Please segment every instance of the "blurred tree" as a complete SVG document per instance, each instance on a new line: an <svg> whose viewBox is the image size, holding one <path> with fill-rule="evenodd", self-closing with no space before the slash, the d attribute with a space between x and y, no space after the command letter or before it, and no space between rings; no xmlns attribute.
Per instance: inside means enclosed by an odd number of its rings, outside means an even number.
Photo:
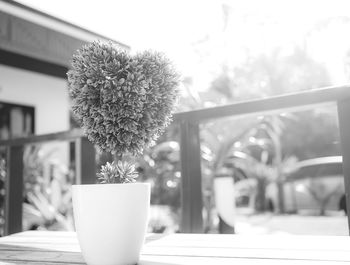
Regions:
<svg viewBox="0 0 350 265"><path fill-rule="evenodd" d="M265 197L265 191L266 187L272 180L280 184L283 182L283 174L286 167L290 166L291 158L282 158L282 151L281 136L284 130L284 120L293 118L293 115L269 115L263 116L255 120L255 124L251 123L241 134L227 139L219 148L214 166L215 171L218 172L223 167L227 167L232 169L232 175L234 176L237 169L242 170L247 177L255 179L257 184L255 209L260 212L266 210L267 203ZM279 209L282 213L284 211L283 194L282 185L278 185L280 186L279 198L280 202Z"/></svg>
<svg viewBox="0 0 350 265"><path fill-rule="evenodd" d="M235 85L234 79L230 76L229 70L227 66L223 65L221 73L212 81L210 89L216 91L221 94L226 98L231 101L233 101L235 97L233 96L236 94L234 90L238 89Z"/></svg>
<svg viewBox="0 0 350 265"><path fill-rule="evenodd" d="M326 215L326 209L327 205L332 198L334 196L340 192L342 193L341 185L340 184L335 187L329 188L331 187L326 187L327 184L323 182L318 178L311 178L308 183L305 187L314 200L315 200L320 208L319 215L324 216Z"/></svg>
<svg viewBox="0 0 350 265"><path fill-rule="evenodd" d="M193 44L193 48L197 53L200 64L210 65L210 76L219 69L217 76L212 79L208 91L196 91L196 83L193 77L188 76L183 79L184 96L181 100L179 111L204 108L225 104L232 102L264 97L327 86L331 84L330 77L325 66L313 60L308 51L308 46L303 42L299 45L292 43L285 43L269 52L263 53L252 53L248 48L242 51L242 58L233 58L230 54L232 30L232 8L226 4L222 4L222 27L220 32L214 35L208 33ZM248 172L254 178L261 180L258 197L263 197L263 187L271 180L267 175L280 176L291 160L288 158L295 155L300 159L336 154L340 148L333 143L337 141L337 132L334 128L336 117L325 113L321 114L314 110L307 113L302 112L296 113L294 119L283 119L283 125L278 124L281 117L271 117L270 122L264 121L257 121L256 118L246 117L242 119L221 119L201 125L202 165L204 202L208 212L213 205L212 198L212 180L220 169L228 166L228 160L232 154L232 150L237 150L237 143L246 145L243 151L252 158L249 163L241 159L241 168ZM163 152L164 156L154 157L150 149L146 159L153 165L154 174L158 163L162 163L159 167L165 169L158 172L162 175L157 188L160 192L156 193L156 201L167 202L159 197L161 193L167 192L171 189L165 185L168 179L172 180L174 173L166 172L166 168L178 168L168 165L170 160L166 157L171 153ZM162 138L157 142L161 145L167 141L178 139L178 132L176 126L172 126L166 131L176 138ZM266 204L261 199L261 205L256 205L257 209L264 209ZM249 140L255 138L257 142L252 144ZM218 54L214 65L212 58ZM208 213L207 223L212 222ZM266 145L259 145L263 140Z"/></svg>
<svg viewBox="0 0 350 265"><path fill-rule="evenodd" d="M308 159L318 157L340 155L341 153L339 142L339 136L337 114L335 107L326 107L294 113L296 120L285 120L285 130L281 137L281 140L283 148L283 156L295 155L300 160Z"/></svg>
<svg viewBox="0 0 350 265"><path fill-rule="evenodd" d="M178 139L178 126L175 124L171 124L162 136L157 141L156 145L145 150L143 155L137 158L136 161L141 181L146 181L151 183L152 189L151 203L159 205L167 205L171 207L174 212L178 212L180 205L180 180L181 175L180 170L180 159Z"/></svg>
<svg viewBox="0 0 350 265"><path fill-rule="evenodd" d="M299 90L304 90L322 87L330 85L330 79L325 67L311 59L302 47L295 46L277 48L268 54L262 54L256 57L249 57L244 64L233 68L231 74L228 70L228 67L222 67L222 71L212 83L210 88L226 97L229 101L244 100L250 100L253 98L258 98L293 92ZM249 174L258 180L258 192L257 197L262 203L257 205L257 210L261 210L265 208L264 197L264 188L268 182L264 173L269 171L268 166L274 168L277 176L282 176L282 162L286 157L293 156L297 156L301 159L308 158L309 153L315 157L325 155L337 153L337 148L334 144L331 148L326 148L336 137L337 132L333 129L336 122L334 115L330 115L331 119L324 115L319 115L315 112L310 111L309 115L297 114L294 118L287 121L285 125L281 123L281 119L277 116L270 116L270 120L259 125L260 129L254 128L261 131L262 127L265 135L271 140L271 147L268 153L274 158L269 164L262 162L258 159L255 160L255 167L260 168L261 174ZM283 178L278 178L280 209L282 213L284 209L282 184ZM245 170L251 170L251 167L245 167ZM303 120L298 124L299 118ZM253 137L259 138L259 134ZM305 139L310 141L305 142ZM265 167L266 170L261 170Z"/></svg>
<svg viewBox="0 0 350 265"><path fill-rule="evenodd" d="M53 155L57 150L53 149L46 151L39 145L29 145L25 148L23 157L24 167L23 172L24 182L23 199L24 197L23 210L23 230L34 230L38 229L49 230L74 230L71 196L72 175L69 178L69 173L65 166L56 160L52 159Z"/></svg>
<svg viewBox="0 0 350 265"><path fill-rule="evenodd" d="M272 52L268 54L263 54L256 57L249 57L244 64L234 67L230 75L227 67L223 66L221 72L213 81L210 88L222 94L232 100L250 100L254 98L259 98L298 91L324 87L330 85L330 79L326 68L322 65L311 59L303 49L297 46L287 47L283 47L277 48Z"/></svg>

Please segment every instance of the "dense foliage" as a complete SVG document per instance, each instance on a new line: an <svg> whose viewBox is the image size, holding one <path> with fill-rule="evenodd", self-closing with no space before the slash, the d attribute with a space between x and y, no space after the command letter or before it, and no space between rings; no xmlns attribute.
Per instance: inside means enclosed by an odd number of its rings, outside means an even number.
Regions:
<svg viewBox="0 0 350 265"><path fill-rule="evenodd" d="M110 43L93 42L82 47L73 57L72 68L68 73L69 91L72 101L72 109L75 116L82 126L90 141L97 145L101 150L119 154L129 153L134 155L141 154L144 148L153 144L171 120L171 116L178 94L178 76L170 62L162 53L147 51L132 56L125 51L118 48Z"/></svg>
<svg viewBox="0 0 350 265"><path fill-rule="evenodd" d="M138 174L136 170L135 171L135 166L126 162L119 161L117 162L113 161L112 163L107 162L105 166L103 166L102 165L101 172L97 175L100 182L100 183L104 184L111 183L130 183L135 182L135 178L137 178Z"/></svg>

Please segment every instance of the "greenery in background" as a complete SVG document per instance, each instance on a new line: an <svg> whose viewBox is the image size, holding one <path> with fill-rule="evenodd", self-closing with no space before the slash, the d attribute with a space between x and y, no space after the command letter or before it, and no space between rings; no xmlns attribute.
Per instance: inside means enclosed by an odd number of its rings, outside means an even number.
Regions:
<svg viewBox="0 0 350 265"><path fill-rule="evenodd" d="M294 155L300 160L308 159L318 157L326 156L341 155L341 152L339 142L339 135L337 111L335 107L327 106L329 107L321 107L313 110L298 112L294 113L295 120L285 120L285 130L281 138L283 148L284 156Z"/></svg>
<svg viewBox="0 0 350 265"><path fill-rule="evenodd" d="M238 175L256 179L258 183L255 208L260 211L266 209L266 202L264 202L264 190L271 181L283 181L283 169L292 161L323 156L340 154L338 140L337 121L336 112L332 109L319 109L294 113L292 119L286 119L277 115L269 118L265 116L262 121L253 117L246 117L242 119L230 119L219 120L202 126L201 135L202 144L209 148L213 154L211 163L206 163L204 158L202 165L208 165L207 170L203 170L203 178L214 178L219 170L228 172L233 176ZM328 86L332 83L326 67L312 58L307 48L306 41L300 44L293 43L277 46L269 52L256 53L245 48L246 56L242 63L234 65L230 64L235 58L225 58L217 68L217 75L213 80L208 91L196 93L191 90L191 79L187 77L185 86L190 97L181 102L190 103L192 108L198 108L219 105L269 96ZM223 15L224 25L222 37L225 42L225 34L229 34L228 24L230 13L227 7L223 6ZM267 118L281 120L278 131L272 126L274 133L268 133L268 127L266 123ZM335 19L329 19L322 24L311 28L308 34L321 31ZM203 50L197 44L196 49L203 62L212 55ZM238 150L242 152L244 158L237 158L232 154ZM209 186L204 196L212 196L213 192ZM212 36L208 36L205 41L210 44ZM271 143L266 145L266 141Z"/></svg>
<svg viewBox="0 0 350 265"><path fill-rule="evenodd" d="M70 188L73 183L73 172L55 159L55 155L56 149L48 149L38 145L25 146L23 160L24 164L23 175L24 179L23 202L23 230L67 230L74 231L71 196L71 190ZM6 175L6 161L1 155L0 162L0 236L4 234L4 226L5 181ZM2 155L6 152L1 152Z"/></svg>
<svg viewBox="0 0 350 265"><path fill-rule="evenodd" d="M253 205L257 212L265 212L268 208L268 203L265 196L267 185L272 182L281 183L284 181L284 175L297 163L297 158L293 156L283 156L283 148L281 138L285 130L285 120L294 119L294 115L282 114L284 115L270 115L260 117L255 125L249 128L239 140L225 147L220 157L220 166L231 169L231 173L236 182L247 178L255 180L256 186L256 190L251 194L254 198ZM279 205L279 209L283 212L283 205ZM237 170L240 174L238 176L243 176L237 179Z"/></svg>
<svg viewBox="0 0 350 265"><path fill-rule="evenodd" d="M151 182L151 201L152 207L160 211L154 210L158 213L154 216L151 216L150 226L151 228L151 232L176 232L179 228L180 211L181 185L180 159L178 139L178 126L175 124L171 124L163 135L160 137L155 146L146 149L143 156L138 157L136 162L139 173L139 178L143 181Z"/></svg>
<svg viewBox="0 0 350 265"><path fill-rule="evenodd" d="M249 100L263 97L295 92L302 90L307 90L329 86L331 83L329 75L326 68L322 64L318 63L308 56L307 52L298 46L294 46L286 51L283 47L277 48L268 54L264 54L254 57L251 56L246 59L246 62L230 69L226 65L222 65L221 70L217 76L211 83L211 89L219 93L222 97L226 98L226 102L232 102L240 100Z"/></svg>
<svg viewBox="0 0 350 265"><path fill-rule="evenodd" d="M218 132L221 122L217 121L213 124L211 129L215 132L209 136L207 132L202 132L204 143L212 141L213 135L218 137L223 145L217 143L214 145L222 147L217 151L214 151L217 160L225 161L225 163L214 163L215 172L218 168L227 167L231 169L231 175L235 176L238 170L244 173L245 177L257 180L256 181L255 191L250 195L255 196L254 207L256 211L266 211L268 204L265 197L265 190L267 185L272 182L276 182L281 187L284 180L284 171L293 166L293 161L324 156L339 155L340 153L338 142L337 117L335 109L325 107L291 114L287 113L282 113L282 115L264 116L257 118L248 118L243 121L239 120L233 120L230 126L226 120L227 127L231 128L231 136L223 131ZM311 80L315 80L315 84L310 87L321 86L320 84L327 84L327 75L323 75L323 81L317 78L318 74L313 77L307 76L298 80L297 88L305 89L304 83L310 84ZM291 69L293 64L289 64L284 73L281 69L274 68L278 71L274 75L275 80L284 80L280 85L288 92L292 88L282 84L288 84L288 74ZM247 83L251 83L252 88L255 84L254 75L245 76L246 72L241 78ZM280 203L278 208L282 213L284 210L283 195L283 190L279 193ZM236 157L232 154L238 150L243 152L243 157ZM214 86L213 89L226 96L230 93L224 90L220 91ZM220 76L220 81L233 82L228 78L222 79ZM228 86L225 87L233 89L237 86ZM297 63L294 71L299 71ZM279 75L285 78L275 78ZM271 90L271 84L266 92ZM264 94L264 88L260 90ZM248 124L247 128L242 124ZM218 84L214 81L213 86Z"/></svg>
<svg viewBox="0 0 350 265"><path fill-rule="evenodd" d="M117 158L127 154L136 155L142 154L144 148L152 145L170 122L178 94L178 83L179 77L169 60L162 53L147 51L132 55L110 43L94 42L83 46L72 58L72 70L68 71L69 93L72 100L72 110L82 127L89 140L98 146L101 150L114 153ZM134 172L127 170L132 175L118 180L105 180L110 174L102 173L102 182L107 183L127 181L134 178ZM119 172L117 163L108 165L107 168L116 167L108 172Z"/></svg>
<svg viewBox="0 0 350 265"><path fill-rule="evenodd" d="M56 149L50 149L50 151L45 151L46 149L34 144L33 146L27 146L24 151L24 184L23 224L23 230L31 229L58 230L67 230L74 231L71 196L71 190L70 188L73 183L73 172L60 162L55 159L55 155Z"/></svg>
<svg viewBox="0 0 350 265"><path fill-rule="evenodd" d="M316 157L336 155L340 154L338 140L337 117L335 109L326 107L293 113L292 116L288 113L278 115L255 118L250 116L243 119L226 119L214 121L201 126L201 139L202 149L207 148L207 152L202 152L202 167L204 206L209 213L215 205L213 201L212 179L223 171L232 175L237 180L247 178L256 179L254 207L257 211L264 211L268 205L264 198L266 185L273 181L279 183L283 182L283 171L291 167L295 161ZM258 54L246 49L246 58L243 63L234 65L229 64L234 58L225 58L221 65L217 65L217 74L207 91L193 91L193 81L191 77L184 78L184 87L187 92L187 98L181 100L183 110L196 109L258 98L328 86L332 84L330 75L326 67L312 58L306 46L293 43L276 47L273 51ZM211 54L197 44L196 49L203 63ZM271 124L272 133L268 133L267 119L280 120L278 126ZM309 35L322 30L322 25L311 29ZM238 151L242 152L243 157L239 158L233 155ZM201 44L206 41L210 44L212 36L208 36ZM206 223L211 226L211 215L207 215L208 219ZM223 18L227 23L227 15L231 12L225 12ZM323 24L325 28L333 20L331 19ZM224 27L222 36L228 33ZM287 119L285 115L291 117Z"/></svg>
<svg viewBox="0 0 350 265"><path fill-rule="evenodd" d="M213 231L215 224L212 213L216 207L213 198L213 178L224 172L233 176L236 181L247 178L255 179L257 183L251 191L253 198L253 208L259 212L267 210L269 206L265 196L265 189L270 182L283 183L283 173L291 168L297 160L339 154L337 125L336 111L327 107L306 111L257 117L249 117L217 120L201 125L201 139L203 199L206 214L205 231ZM223 67L223 72L213 81L210 90L197 93L191 90L192 86L191 78L184 78L184 86L188 93L187 98L182 98L180 108L184 110L195 109L248 99L274 95L280 91L286 93L294 91L322 87L330 84L330 80L325 68L311 59L300 47L296 46L289 55L278 49L272 55L260 56L251 59L245 64L236 68L231 73L227 67ZM154 193L153 200L163 204L174 205L175 200L169 199L165 200L163 195L176 190L180 193L180 187L169 187L165 185L166 174L161 173L157 186L163 187L164 191L160 194ZM172 139L178 139L178 133L174 127L170 127L168 133L175 135ZM176 173L176 167L167 166L171 171L166 173L173 177ZM151 148L146 153L150 158L153 154ZM236 157L237 152L241 152L243 156ZM161 147L164 142L157 142ZM164 161L168 161L165 156Z"/></svg>

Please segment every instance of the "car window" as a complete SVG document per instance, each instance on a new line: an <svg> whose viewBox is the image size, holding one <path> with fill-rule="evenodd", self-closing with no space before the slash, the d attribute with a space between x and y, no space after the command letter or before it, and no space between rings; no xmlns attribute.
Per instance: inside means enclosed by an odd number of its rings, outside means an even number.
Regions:
<svg viewBox="0 0 350 265"><path fill-rule="evenodd" d="M319 165L317 175L319 177L328 176L339 175L343 175L342 164L340 163L332 163L328 164L323 164Z"/></svg>
<svg viewBox="0 0 350 265"><path fill-rule="evenodd" d="M303 167L296 171L288 175L287 178L289 180L303 179L306 178L321 177L337 175L342 175L343 173L342 168L342 164L340 163L327 163L329 164L324 164L312 165Z"/></svg>

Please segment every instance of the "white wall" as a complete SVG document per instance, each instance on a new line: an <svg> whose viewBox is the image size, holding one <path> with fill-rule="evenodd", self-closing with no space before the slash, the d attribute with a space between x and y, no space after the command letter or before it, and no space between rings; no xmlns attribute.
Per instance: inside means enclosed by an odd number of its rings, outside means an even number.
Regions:
<svg viewBox="0 0 350 265"><path fill-rule="evenodd" d="M22 105L29 105L35 107L35 134L43 134L67 130L69 129L69 103L66 79L54 77L25 70L6 66L0 64L0 101Z"/></svg>
<svg viewBox="0 0 350 265"><path fill-rule="evenodd" d="M8 103L31 106L35 108L35 134L45 134L69 130L70 123L69 114L69 100L67 88L67 83L66 79L54 77L3 65L0 64L0 101ZM51 142L42 146L42 153L48 164L57 163L61 165L68 165L68 142Z"/></svg>

